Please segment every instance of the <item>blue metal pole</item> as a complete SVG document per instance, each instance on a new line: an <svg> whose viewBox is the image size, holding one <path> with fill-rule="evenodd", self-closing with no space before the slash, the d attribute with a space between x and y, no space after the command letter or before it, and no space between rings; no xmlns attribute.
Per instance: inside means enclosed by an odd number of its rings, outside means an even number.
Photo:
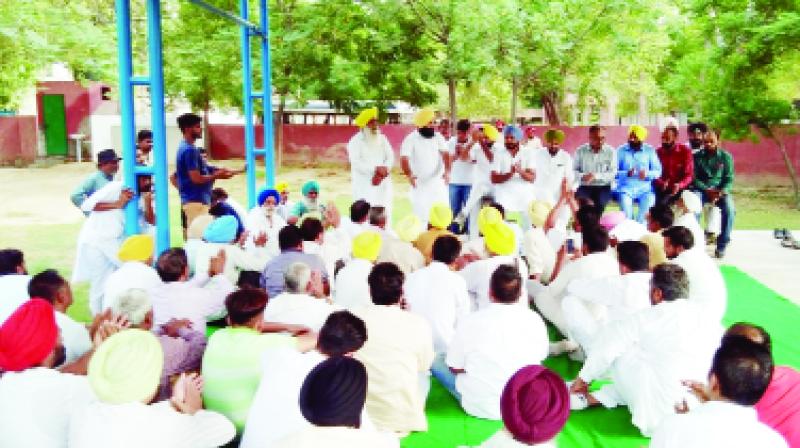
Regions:
<svg viewBox="0 0 800 448"><path fill-rule="evenodd" d="M122 137L123 179L126 187L135 190L135 147L134 143L135 121L133 98L133 87L131 83L132 73L132 55L130 34L130 7L129 0L115 0L117 32L119 71L119 79ZM137 234L139 230L138 222L137 201L131 200L125 208L125 235Z"/></svg>
<svg viewBox="0 0 800 448"><path fill-rule="evenodd" d="M271 187L275 185L275 168L273 126L274 121L272 103L271 72L271 63L269 33L269 12L267 0L260 0L260 14L262 61L262 86L264 114L264 127L263 125L265 172L266 170L265 183L266 187ZM280 117L280 125L282 125L282 117Z"/></svg>
<svg viewBox="0 0 800 448"><path fill-rule="evenodd" d="M161 9L160 0L147 0L148 44L151 110L153 139L154 171L156 230L156 255L170 248L170 239L168 191L166 132L164 102L163 59L162 50Z"/></svg>
<svg viewBox="0 0 800 448"><path fill-rule="evenodd" d="M255 179L254 133L253 118L252 81L250 30L246 25L240 25L242 62L243 88L243 99L245 126L245 136L246 178L248 197L248 208L254 207L256 202ZM240 12L242 20L247 21L249 16L248 5L248 0L240 0Z"/></svg>

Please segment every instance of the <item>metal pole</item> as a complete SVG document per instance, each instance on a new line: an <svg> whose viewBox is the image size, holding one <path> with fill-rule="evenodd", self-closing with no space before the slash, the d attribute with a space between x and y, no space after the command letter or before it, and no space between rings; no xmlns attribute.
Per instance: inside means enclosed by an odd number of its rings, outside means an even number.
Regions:
<svg viewBox="0 0 800 448"><path fill-rule="evenodd" d="M252 79L250 35L250 29L244 25L240 25L242 62L243 90L243 103L244 109L245 131L246 178L248 197L248 208L254 207L256 202L255 181L254 131L253 120ZM240 13L243 20L247 21L249 16L248 5L248 0L240 0Z"/></svg>
<svg viewBox="0 0 800 448"><path fill-rule="evenodd" d="M261 49L262 51L262 85L264 116L264 124L263 128L265 172L266 170L265 183L266 188L275 186L275 170L273 126L274 118L272 104L271 71L271 63L269 33L269 13L267 0L260 0ZM255 171L255 165L251 168Z"/></svg>
<svg viewBox="0 0 800 448"><path fill-rule="evenodd" d="M161 17L160 0L147 0L148 44L151 110L153 139L154 171L156 230L156 255L170 248L170 233L169 220L167 160L166 134L164 100L164 89L162 43Z"/></svg>
<svg viewBox="0 0 800 448"><path fill-rule="evenodd" d="M129 0L115 0L117 31L119 74L119 79L122 137L123 180L126 187L135 190L135 148L134 143L135 121L133 98L133 87L130 81L132 77L132 55L130 34L130 7ZM138 220L137 201L131 200L125 208L125 235L131 235L138 233L139 229Z"/></svg>

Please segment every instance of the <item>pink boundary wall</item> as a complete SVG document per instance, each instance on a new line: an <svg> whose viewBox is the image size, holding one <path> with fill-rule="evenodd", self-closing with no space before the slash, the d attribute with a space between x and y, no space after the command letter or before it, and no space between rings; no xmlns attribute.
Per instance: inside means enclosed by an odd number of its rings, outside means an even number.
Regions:
<svg viewBox="0 0 800 448"><path fill-rule="evenodd" d="M359 128L348 125L307 125L285 124L283 128L284 134L284 160L313 162L317 161L336 162L347 162L346 143ZM763 139L757 143L747 140L740 142L725 141L722 146L733 154L737 174L787 176L785 165L777 146L770 140ZM212 125L209 128L212 158L219 159L244 158L244 132L242 125ZM588 127L562 127L566 135L564 147L572 154L578 146L586 142ZM381 127L397 154L403 138L415 128L408 125L383 125ZM787 149L796 169L800 172L800 125L797 133L786 138ZM615 147L626 142L628 126L607 126L607 142ZM657 127L648 127L649 133L647 142L656 147L660 144L660 133ZM261 147L263 143L261 125L256 128L256 145ZM536 135L541 137L547 127L537 127ZM681 140L685 141L687 128L681 128Z"/></svg>
<svg viewBox="0 0 800 448"><path fill-rule="evenodd" d="M31 163L36 159L38 150L37 137L37 124L35 116L13 116L9 117L0 117L0 165L14 164L19 162L24 164Z"/></svg>

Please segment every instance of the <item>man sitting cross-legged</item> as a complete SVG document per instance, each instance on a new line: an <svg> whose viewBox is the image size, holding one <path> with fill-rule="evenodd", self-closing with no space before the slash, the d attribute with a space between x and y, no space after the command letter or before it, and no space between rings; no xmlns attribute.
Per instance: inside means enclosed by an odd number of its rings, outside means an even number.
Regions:
<svg viewBox="0 0 800 448"><path fill-rule="evenodd" d="M712 319L694 302L687 299L690 284L686 272L677 265L663 264L654 268L650 296L652 307L610 324L598 334L588 350L586 362L571 386L573 410L600 404L609 408L626 403L632 415L633 423L645 436L649 436L665 418L674 412L673 407L683 398L686 391L681 384L682 380L703 378L707 372L712 354L718 344L722 329L718 322ZM588 386L591 381L608 376L614 382L604 386L596 392L588 393Z"/></svg>

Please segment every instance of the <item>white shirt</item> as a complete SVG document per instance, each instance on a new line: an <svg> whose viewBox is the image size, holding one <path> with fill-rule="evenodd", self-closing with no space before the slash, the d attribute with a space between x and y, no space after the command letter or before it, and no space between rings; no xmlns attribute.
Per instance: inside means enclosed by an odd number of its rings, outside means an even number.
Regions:
<svg viewBox="0 0 800 448"><path fill-rule="evenodd" d="M632 220L627 218L609 231L609 237L615 238L618 242L627 241L640 241L642 237L648 233L647 228L642 224L634 220Z"/></svg>
<svg viewBox="0 0 800 448"><path fill-rule="evenodd" d="M0 276L0 291L2 291L2 295L0 298L0 325L2 325L9 316L15 312L18 307L27 301L29 297L28 292L28 284L30 280L30 276L26 275L12 274L9 274Z"/></svg>
<svg viewBox="0 0 800 448"><path fill-rule="evenodd" d="M224 301L228 294L234 291L234 286L221 274L207 280L199 278L184 282L166 282L151 291L151 299L153 310L154 327L162 326L172 319L187 319L191 321L193 330L205 334L207 321L223 317L226 313Z"/></svg>
<svg viewBox="0 0 800 448"><path fill-rule="evenodd" d="M368 221L357 223L353 222L349 217L341 217L340 227L348 236L351 240L361 233L365 231L370 230Z"/></svg>
<svg viewBox="0 0 800 448"><path fill-rule="evenodd" d="M448 266L438 261L433 261L426 267L414 272L407 277L404 286L404 296L408 305L409 311L426 319L431 326L433 333L434 349L436 353L445 353L454 334L456 326L470 311L470 300L467 292L466 281L458 274L450 270Z"/></svg>
<svg viewBox="0 0 800 448"><path fill-rule="evenodd" d="M687 228L692 233L694 244L691 250L700 250L702 251L705 245L705 234L693 213L685 213L680 216L676 217L672 226L681 226Z"/></svg>
<svg viewBox="0 0 800 448"><path fill-rule="evenodd" d="M468 160L464 160L457 158L456 147L458 143L456 136L452 136L447 142L448 148L448 152L452 158L450 178L450 183L456 185L471 185L475 175L475 150L477 149L474 144L468 149Z"/></svg>
<svg viewBox="0 0 800 448"><path fill-rule="evenodd" d="M633 272L623 275L613 275L606 277L593 279L585 278L577 278L570 282L567 288L567 294L575 296L583 300L604 307L605 321L612 321L621 319L640 310L651 307L650 296L650 281L653 273L647 272Z"/></svg>
<svg viewBox="0 0 800 448"><path fill-rule="evenodd" d="M96 400L86 377L62 373L52 369L38 367L19 372L6 372L0 379L0 447L28 447L45 448L66 447L72 412L79 410Z"/></svg>
<svg viewBox="0 0 800 448"><path fill-rule="evenodd" d="M233 424L221 414L211 411L201 410L192 415L177 412L168 401L162 401L149 406L139 402L114 405L100 402L93 403L74 416L69 435L69 448L137 448L141 447L158 448L209 448L221 446L235 437L235 430Z"/></svg>
<svg viewBox="0 0 800 448"><path fill-rule="evenodd" d="M726 285L719 269L715 262L702 250L686 250L670 261L682 267L688 274L690 290L689 299L702 304L710 317L716 322L720 322L725 313L727 305L727 290Z"/></svg>
<svg viewBox="0 0 800 448"><path fill-rule="evenodd" d="M124 224L125 218L123 209L115 209L104 211L93 211L94 207L99 203L116 201L119 197L124 186L121 181L112 181L94 193L82 203L81 209L89 214L82 226L77 240L76 259L71 281L73 283L93 279L96 271L98 261L93 259L91 252L86 249L87 245L101 251L109 263L119 266L120 262L117 258L117 253L122 242L124 234Z"/></svg>
<svg viewBox="0 0 800 448"><path fill-rule="evenodd" d="M546 201L551 204L555 204L560 196L561 185L563 180L567 178L567 184L569 188L573 188L574 178L573 163L572 158L565 150L559 149L555 156L551 156L549 152L546 148L532 150L531 158L536 175L534 182L534 188L538 199Z"/></svg>
<svg viewBox="0 0 800 448"><path fill-rule="evenodd" d="M604 251L597 253L592 253L580 257L571 262L565 264L557 276L547 287L544 293L556 299L561 299L567 294L567 287L573 280L580 279L596 279L615 275L619 275L619 265L617 260Z"/></svg>
<svg viewBox="0 0 800 448"><path fill-rule="evenodd" d="M526 308L528 307L527 298L526 280L529 276L525 262L518 257L512 256L494 256L489 258L475 261L466 265L459 273L465 280L467 284L467 289L474 303L474 309L482 309L487 307L492 303L489 294L491 277L497 268L501 265L516 265L520 273L522 280L522 287L521 300L517 303Z"/></svg>
<svg viewBox="0 0 800 448"><path fill-rule="evenodd" d="M211 243L205 241L198 245L195 257L195 272L208 272L211 258L216 257L221 249L226 255L223 273L231 284L237 284L240 272L245 270L262 272L269 261L273 257L265 247L255 247L245 250L235 244Z"/></svg>
<svg viewBox="0 0 800 448"><path fill-rule="evenodd" d="M447 144L441 134L436 132L432 138L425 138L416 130L406 136L401 144L400 155L403 157L408 157L411 171L417 178L417 185L420 186L436 178L441 178L444 173L444 163L441 154L447 152Z"/></svg>
<svg viewBox="0 0 800 448"><path fill-rule="evenodd" d="M325 321L331 313L338 309L324 299L316 298L304 293L292 293L285 291L277 296L269 299L264 314L264 321L267 322L291 324L303 325L315 331L319 331Z"/></svg>
<svg viewBox="0 0 800 448"><path fill-rule="evenodd" d="M244 223L246 230L250 232L245 248L255 247L252 240L262 233L267 234L267 240L266 249L270 255L275 256L280 253L278 242L278 234L281 229L286 226L286 221L278 212L278 207L277 205L268 218L267 211L263 206L258 206L252 208L248 213Z"/></svg>
<svg viewBox="0 0 800 448"><path fill-rule="evenodd" d="M107 277L103 297L102 310L110 308L121 294L128 290L133 288L142 289L149 293L152 289L162 284L161 279L156 270L150 266L138 261L132 261L124 263L114 272Z"/></svg>
<svg viewBox="0 0 800 448"><path fill-rule="evenodd" d="M493 164L493 160L490 161L487 157L480 143L475 143L472 149L475 160L473 183L473 185L483 184L487 185L491 185L491 181L490 177ZM502 149L496 141L488 151L493 155L499 150L498 148Z"/></svg>
<svg viewBox="0 0 800 448"><path fill-rule="evenodd" d="M275 445L276 448L317 448L321 447L332 448L396 448L400 446L397 438L392 435L369 430L344 427L322 427L312 426L285 438Z"/></svg>
<svg viewBox="0 0 800 448"><path fill-rule="evenodd" d="M61 336L66 353L66 359L64 364L68 364L76 360L92 349L92 342L88 330L85 325L77 322L65 314L60 312L56 311L55 316L56 323L59 328Z"/></svg>
<svg viewBox="0 0 800 448"><path fill-rule="evenodd" d="M351 168L352 200L364 199L372 205L390 206L392 201L391 176L384 179L376 186L371 184L377 166L383 166L391 171L394 161L394 153L386 136L378 131L375 135L367 128L363 128L352 137L347 145L347 150Z"/></svg>
<svg viewBox="0 0 800 448"><path fill-rule="evenodd" d="M544 322L540 316L532 310L512 304L493 303L487 307L465 317L459 324L447 354L446 361L448 366L467 371L456 376L456 388L462 395L461 404L466 412L474 416L496 420L500 419L500 398L504 387L511 376L521 368L528 365L540 364L548 355L549 340Z"/></svg>
<svg viewBox="0 0 800 448"><path fill-rule="evenodd" d="M534 191L532 182L524 180L519 173L515 173L513 176L504 182L498 184L494 184L495 195L498 202L503 205L507 212L514 211L526 211L533 196ZM535 164L531 154L520 147L515 155L512 155L505 146L495 149L493 163L491 171L497 174L506 174L511 172L512 166L516 164L520 164L522 169L535 169Z"/></svg>
<svg viewBox="0 0 800 448"><path fill-rule="evenodd" d="M337 287L335 292L334 303L338 306L350 310L364 306L372 305L372 299L369 291L368 278L369 274L372 270L373 264L367 260L355 258L348 262L337 274L335 280Z"/></svg>
<svg viewBox="0 0 800 448"><path fill-rule="evenodd" d="M548 283L556 263L556 252L553 248L542 228L531 228L525 232L523 240L522 253L528 263L530 274L539 274L541 282Z"/></svg>
<svg viewBox="0 0 800 448"><path fill-rule="evenodd" d="M787 448L787 442L773 429L758 421L758 417L755 409L730 402L712 401L702 404L685 414L678 414L668 417L652 436L650 448L732 448L736 447Z"/></svg>

